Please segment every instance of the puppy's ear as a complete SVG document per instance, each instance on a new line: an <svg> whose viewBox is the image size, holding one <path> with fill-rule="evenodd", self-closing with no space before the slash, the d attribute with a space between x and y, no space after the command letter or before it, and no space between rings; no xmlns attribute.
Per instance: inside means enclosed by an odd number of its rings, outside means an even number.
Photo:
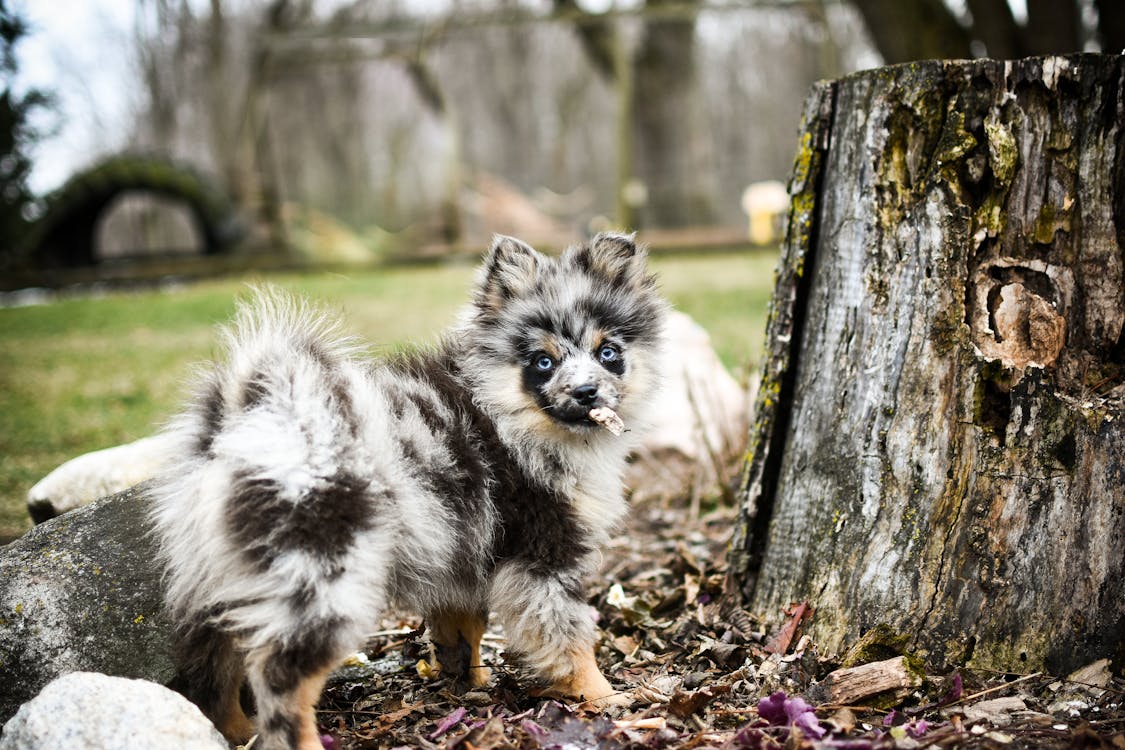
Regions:
<svg viewBox="0 0 1125 750"><path fill-rule="evenodd" d="M545 259L542 255L520 240L508 236L496 235L488 252L477 280L476 303L482 309L496 311L503 307L509 300L527 290L534 282Z"/></svg>
<svg viewBox="0 0 1125 750"><path fill-rule="evenodd" d="M594 236L587 245L572 248L568 253L572 261L580 268L588 272L602 277L615 287L640 288L648 283L649 277L646 268L647 252L636 244L635 234L627 234L604 232Z"/></svg>

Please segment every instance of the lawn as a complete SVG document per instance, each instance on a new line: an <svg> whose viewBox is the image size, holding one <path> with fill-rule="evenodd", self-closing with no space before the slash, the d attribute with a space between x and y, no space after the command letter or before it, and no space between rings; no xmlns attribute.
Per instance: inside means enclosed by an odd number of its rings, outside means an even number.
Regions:
<svg viewBox="0 0 1125 750"><path fill-rule="evenodd" d="M27 488L57 465L81 453L123 443L152 433L178 406L193 365L214 354L214 325L230 318L236 297L259 278L246 277L136 293L126 292L67 299L40 306L0 309L0 543L30 528L24 505ZM441 266L295 275L270 275L267 282L321 300L342 311L350 329L375 345L373 350L432 340L466 299L474 269L468 266ZM766 307L772 286L775 257L772 253L665 257L653 260L663 289L675 307L691 315L708 330L723 361L744 379L761 352Z"/></svg>

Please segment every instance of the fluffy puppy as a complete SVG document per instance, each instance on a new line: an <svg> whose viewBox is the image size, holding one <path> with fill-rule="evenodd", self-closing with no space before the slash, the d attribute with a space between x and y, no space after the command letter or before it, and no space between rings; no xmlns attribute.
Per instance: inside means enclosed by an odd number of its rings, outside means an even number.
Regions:
<svg viewBox="0 0 1125 750"><path fill-rule="evenodd" d="M177 456L157 483L153 515L166 568L168 609L176 625L178 685L233 740L245 740L253 730L237 699L244 680L254 692L261 750L321 748L313 711L328 672L359 646L382 612L394 605L423 615L448 669L467 666L473 685L488 681L478 649L490 610L497 612L513 654L553 693L609 706L616 696L594 660L595 625L584 599L583 579L596 568L599 548L625 513L621 475L650 409L659 371L665 305L631 235L601 234L552 260L513 238L496 238L479 273L472 301L439 346L373 363L322 314L276 293L258 294L224 333L227 357L207 372L190 407L167 429ZM622 436L609 431L618 418L630 429Z"/></svg>

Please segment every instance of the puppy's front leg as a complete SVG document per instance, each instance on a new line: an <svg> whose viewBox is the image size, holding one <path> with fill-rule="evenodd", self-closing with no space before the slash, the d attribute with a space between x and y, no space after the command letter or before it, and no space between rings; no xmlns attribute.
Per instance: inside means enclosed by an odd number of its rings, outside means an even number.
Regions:
<svg viewBox="0 0 1125 750"><path fill-rule="evenodd" d="M565 656L570 672L549 687L546 694L573 698L600 710L623 705L627 705L631 702L627 695L615 690L601 672L596 662L593 646L568 652Z"/></svg>
<svg viewBox="0 0 1125 750"><path fill-rule="evenodd" d="M573 570L544 574L517 562L509 562L497 571L492 591L492 603L507 633L510 650L547 685L545 693L577 699L599 708L628 704L628 698L614 689L599 670L594 655L596 629L590 608L584 601L580 570Z"/></svg>

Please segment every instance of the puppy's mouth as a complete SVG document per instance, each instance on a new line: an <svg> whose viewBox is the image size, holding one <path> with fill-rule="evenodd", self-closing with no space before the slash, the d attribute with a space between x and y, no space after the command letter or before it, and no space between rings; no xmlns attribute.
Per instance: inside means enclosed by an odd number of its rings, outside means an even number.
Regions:
<svg viewBox="0 0 1125 750"><path fill-rule="evenodd" d="M556 420L570 426L581 427L597 427L597 423L590 418L591 407L574 404L568 404L563 406L557 405L553 406L548 409L548 413Z"/></svg>
<svg viewBox="0 0 1125 750"><path fill-rule="evenodd" d="M615 434L620 434L620 428L624 425L613 409L599 402L594 406L577 404L555 405L547 410L554 419L570 428L581 431L605 429Z"/></svg>

